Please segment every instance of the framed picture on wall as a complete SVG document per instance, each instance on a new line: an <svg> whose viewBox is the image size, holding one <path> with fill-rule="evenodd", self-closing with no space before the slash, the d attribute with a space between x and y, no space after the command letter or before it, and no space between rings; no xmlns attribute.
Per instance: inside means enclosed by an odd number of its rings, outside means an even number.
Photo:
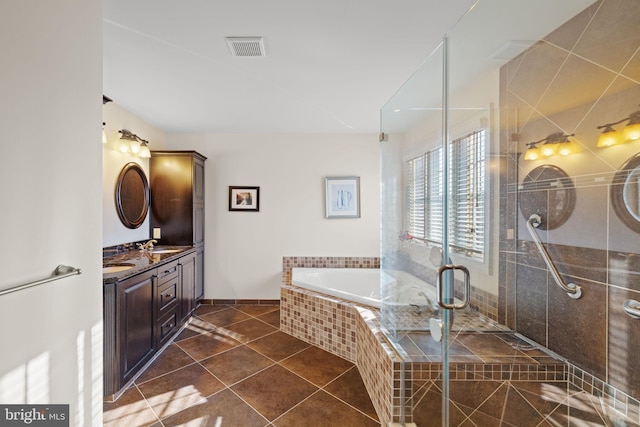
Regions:
<svg viewBox="0 0 640 427"><path fill-rule="evenodd" d="M229 211L236 211L259 212L259 187L245 186L229 186Z"/></svg>
<svg viewBox="0 0 640 427"><path fill-rule="evenodd" d="M360 192L359 188L360 182L360 178L356 176L347 176L343 177L325 177L325 218L360 218Z"/></svg>

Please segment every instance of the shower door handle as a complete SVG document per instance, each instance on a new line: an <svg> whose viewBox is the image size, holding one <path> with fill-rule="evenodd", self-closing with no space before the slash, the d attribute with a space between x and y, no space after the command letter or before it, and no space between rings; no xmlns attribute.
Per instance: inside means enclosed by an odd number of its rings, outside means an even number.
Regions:
<svg viewBox="0 0 640 427"><path fill-rule="evenodd" d="M445 264L438 268L438 277L437 284L438 302L439 306L445 309L463 309L470 305L470 274L468 269L462 265ZM450 271L454 272L456 270L461 270L464 274L465 300L459 304L455 304L455 302L449 303L444 302L443 289L442 283L443 279L443 275L445 271ZM452 286L455 286L455 278L452 284Z"/></svg>

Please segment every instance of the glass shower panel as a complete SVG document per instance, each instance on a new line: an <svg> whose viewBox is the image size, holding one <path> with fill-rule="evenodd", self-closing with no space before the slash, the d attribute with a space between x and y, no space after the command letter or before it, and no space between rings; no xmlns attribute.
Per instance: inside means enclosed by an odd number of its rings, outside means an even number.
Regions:
<svg viewBox="0 0 640 427"><path fill-rule="evenodd" d="M381 320L389 338L397 343L403 340L405 331L428 330L430 319L440 315L435 294L435 271L440 260L432 260L430 249L434 231L440 230L442 219L431 214L436 205L441 206L441 202L427 200L427 186L442 184L426 182L426 174L442 172L438 149L442 144L442 46L438 46L421 66L381 109L381 293L382 297Z"/></svg>

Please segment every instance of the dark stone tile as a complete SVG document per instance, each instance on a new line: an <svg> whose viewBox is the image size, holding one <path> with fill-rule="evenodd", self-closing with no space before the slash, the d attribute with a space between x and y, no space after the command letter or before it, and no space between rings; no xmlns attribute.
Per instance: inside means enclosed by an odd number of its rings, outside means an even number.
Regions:
<svg viewBox="0 0 640 427"><path fill-rule="evenodd" d="M206 334L202 334L186 339L180 341L175 343L193 358L198 361L230 349L241 344L240 342L216 330Z"/></svg>
<svg viewBox="0 0 640 427"><path fill-rule="evenodd" d="M246 346L242 345L207 359L200 362L203 366L223 382L229 386L272 365L274 362Z"/></svg>
<svg viewBox="0 0 640 427"><path fill-rule="evenodd" d="M486 356L500 356L513 357L521 354L516 349L494 334L486 333L482 334L474 333L469 334L460 334L456 337L456 341L460 343L466 347L474 354L481 357Z"/></svg>
<svg viewBox="0 0 640 427"><path fill-rule="evenodd" d="M609 254L609 283L640 292L640 255L626 252L611 251ZM637 251L640 252L640 247Z"/></svg>
<svg viewBox="0 0 640 427"><path fill-rule="evenodd" d="M225 332L229 335L241 342L246 343L262 337L278 330L272 326L255 318L250 318L250 319L241 321L228 326L224 328Z"/></svg>
<svg viewBox="0 0 640 427"><path fill-rule="evenodd" d="M514 392L518 392L529 404L545 417L553 413L568 397L567 385L565 382L559 383L552 383L521 381L513 381L511 385Z"/></svg>
<svg viewBox="0 0 640 427"><path fill-rule="evenodd" d="M478 405L477 406L478 412L493 419L501 419L503 414L506 399L508 391L508 383L504 382L492 382L498 385L494 392Z"/></svg>
<svg viewBox="0 0 640 427"><path fill-rule="evenodd" d="M273 422L276 427L296 427L341 426L379 427L381 423L377 419L372 419L323 391L319 391L291 410L284 415Z"/></svg>
<svg viewBox="0 0 640 427"><path fill-rule="evenodd" d="M225 388L223 384L198 364L194 364L142 384L138 387L155 412L161 419L181 411L191 406L205 402L207 397Z"/></svg>
<svg viewBox="0 0 640 427"><path fill-rule="evenodd" d="M516 315L516 330L525 336L543 345L547 344L547 271L542 269L522 265L518 265L516 279L517 286L516 303L517 308Z"/></svg>
<svg viewBox="0 0 640 427"><path fill-rule="evenodd" d="M543 421L543 417L537 412L535 408L531 406L527 400L523 398L521 394L511 387L508 391L502 421L520 427L534 427Z"/></svg>
<svg viewBox="0 0 640 427"><path fill-rule="evenodd" d="M186 409L162 420L164 426L169 427L175 426L194 425L205 427L234 426L253 427L263 427L271 424L267 420L232 392L227 389L209 397L203 402Z"/></svg>
<svg viewBox="0 0 640 427"><path fill-rule="evenodd" d="M127 390L114 402L105 402L103 405L103 422L105 427L125 427L148 426L159 420L149 405L140 392L136 387L132 387Z"/></svg>
<svg viewBox="0 0 640 427"><path fill-rule="evenodd" d="M640 333L639 320L631 317L624 312L623 307L624 302L628 300L640 301L640 292L636 292L609 286L608 335L608 362L609 384L627 393L636 399L640 399Z"/></svg>
<svg viewBox="0 0 640 427"><path fill-rule="evenodd" d="M450 381L450 399L457 404L470 408L472 412L486 401L490 396L495 400L499 400L499 395L504 396L505 392L499 393L498 389L507 387L502 382L496 381ZM488 415L497 416L499 419L500 413L494 411L498 413L488 413Z"/></svg>
<svg viewBox="0 0 640 427"><path fill-rule="evenodd" d="M248 346L275 361L280 361L311 346L309 344L284 332L278 331L258 339L247 344Z"/></svg>
<svg viewBox="0 0 640 427"><path fill-rule="evenodd" d="M344 374L324 387L324 390L359 410L373 419L378 420L377 414L368 393L358 369L354 366Z"/></svg>
<svg viewBox="0 0 640 427"><path fill-rule="evenodd" d="M415 403L413 414L413 422L420 427L442 427L442 395L436 388L431 388L420 401ZM463 422L468 417L463 411L454 404L450 404L449 408L450 416L450 421L449 425L456 426Z"/></svg>
<svg viewBox="0 0 640 427"><path fill-rule="evenodd" d="M561 275L568 275L599 282L606 282L607 272L607 252L604 250L555 244L546 245L550 256ZM560 230L556 231L554 229L553 233L560 233ZM601 228L606 228L604 221ZM593 227L593 225L585 225L585 227ZM607 218L603 212L602 218Z"/></svg>
<svg viewBox="0 0 640 427"><path fill-rule="evenodd" d="M601 378L606 376L606 346L607 340L606 309L606 286L584 281L572 280L578 285L582 287L582 297L578 299L571 299L564 291L554 284L549 286L549 349L570 360L579 367Z"/></svg>
<svg viewBox="0 0 640 427"><path fill-rule="evenodd" d="M159 376L186 366L196 362L195 360L175 344L170 344L154 361L135 381L138 385Z"/></svg>
<svg viewBox="0 0 640 427"><path fill-rule="evenodd" d="M275 365L234 385L231 389L271 422L319 389L310 383L304 380L297 375L278 365Z"/></svg>
<svg viewBox="0 0 640 427"><path fill-rule="evenodd" d="M282 366L294 372L314 384L321 387L333 380L355 365L354 364L317 347L312 346L280 362Z"/></svg>
<svg viewBox="0 0 640 427"><path fill-rule="evenodd" d="M251 318L251 316L240 311L233 307L229 307L222 310L220 310L200 316L202 319L218 327L223 327L242 321L246 320Z"/></svg>

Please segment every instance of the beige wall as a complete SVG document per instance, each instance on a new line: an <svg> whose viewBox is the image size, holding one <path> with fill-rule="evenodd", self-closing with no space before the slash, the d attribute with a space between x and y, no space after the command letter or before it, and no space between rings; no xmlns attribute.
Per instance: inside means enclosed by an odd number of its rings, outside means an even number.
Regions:
<svg viewBox="0 0 640 427"><path fill-rule="evenodd" d="M101 152L100 133L101 121L102 61L101 2L94 0L61 0L53 2L10 1L0 3L0 50L3 55L3 64L0 68L0 156L3 160L0 170L0 219L0 262L2 266L0 289L49 276L59 263L82 268L82 274L0 296L0 344L0 401L4 404L69 404L71 426L102 426L102 348L101 197L97 193L101 187Z"/></svg>
<svg viewBox="0 0 640 427"><path fill-rule="evenodd" d="M278 299L283 256L348 256L379 257L380 216L379 211L379 156L377 135L318 135L274 134L264 135L242 134L193 134L189 135L168 135L167 149L194 149L207 157L206 167L205 264L205 298L224 299ZM354 175L361 177L361 219L324 219L324 177ZM260 186L260 212L228 212L228 186Z"/></svg>

